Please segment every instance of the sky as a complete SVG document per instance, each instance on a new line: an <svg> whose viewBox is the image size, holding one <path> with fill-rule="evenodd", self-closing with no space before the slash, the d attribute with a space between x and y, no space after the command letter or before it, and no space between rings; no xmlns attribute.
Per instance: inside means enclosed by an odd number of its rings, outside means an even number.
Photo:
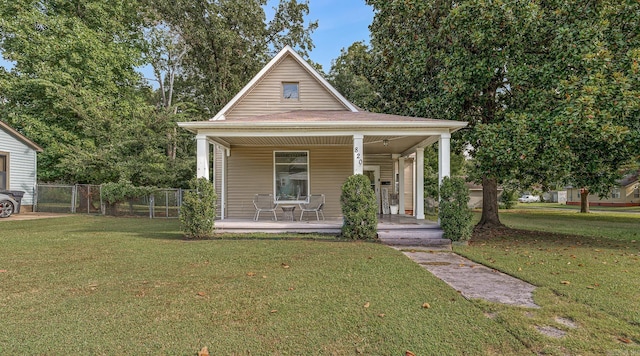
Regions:
<svg viewBox="0 0 640 356"><path fill-rule="evenodd" d="M324 71L328 73L331 67L331 61L338 57L342 48L346 48L356 41L364 41L368 43L370 38L368 27L371 23L373 18L373 8L365 4L365 0L309 0L309 14L306 21L318 20L318 27L312 35L315 48L308 54L311 60L322 65ZM279 0L268 0L265 11L268 20L272 17L274 12L273 8L278 4ZM11 63L0 58L0 65L8 69L12 67ZM152 77L151 71L147 68L142 70L146 78Z"/></svg>
<svg viewBox="0 0 640 356"><path fill-rule="evenodd" d="M369 44L370 35L368 27L373 19L373 8L365 4L365 0L309 0L309 14L306 19L310 21L318 20L318 27L312 35L315 47L309 54L311 60L322 65L324 71L329 72L332 60L338 57L342 48L346 48L356 41L364 41ZM269 9L276 5L279 0L269 0L267 5ZM266 12L268 18L272 16L273 10Z"/></svg>

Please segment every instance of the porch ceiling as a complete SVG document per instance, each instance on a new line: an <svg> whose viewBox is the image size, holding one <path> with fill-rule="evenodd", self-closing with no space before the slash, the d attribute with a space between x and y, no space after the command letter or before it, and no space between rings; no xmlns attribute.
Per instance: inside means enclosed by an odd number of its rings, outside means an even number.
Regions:
<svg viewBox="0 0 640 356"><path fill-rule="evenodd" d="M242 118L224 119L195 122L182 122L178 125L202 137L207 137L210 141L229 148L241 146L303 146L352 145L354 135L362 135L365 154L395 153L400 154L410 154L418 147L424 147L438 141L442 134L449 134L466 126L466 122L452 121L364 112L299 110L288 112Z"/></svg>
<svg viewBox="0 0 640 356"><path fill-rule="evenodd" d="M302 136L288 137L217 137L233 147L252 146L347 146L353 144L353 136ZM363 138L365 154L398 153L406 151L415 146L428 139L430 136L408 136L389 135L385 136L366 136ZM437 141L437 137L433 137L433 142ZM384 145L386 139L388 145Z"/></svg>

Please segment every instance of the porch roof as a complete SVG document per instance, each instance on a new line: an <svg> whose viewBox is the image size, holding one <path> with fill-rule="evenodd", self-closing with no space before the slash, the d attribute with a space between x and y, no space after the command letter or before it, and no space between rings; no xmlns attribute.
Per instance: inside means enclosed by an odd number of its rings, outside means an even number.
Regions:
<svg viewBox="0 0 640 356"><path fill-rule="evenodd" d="M281 113L240 118L229 120L217 120L186 122L178 122L179 126L198 135L206 136L211 142L229 148L236 146L280 146L303 145L352 145L354 133L364 135L363 143L366 154L398 153L409 154L418 147L424 147L437 141L441 134L449 134L467 126L466 122L394 115L367 112L299 110Z"/></svg>

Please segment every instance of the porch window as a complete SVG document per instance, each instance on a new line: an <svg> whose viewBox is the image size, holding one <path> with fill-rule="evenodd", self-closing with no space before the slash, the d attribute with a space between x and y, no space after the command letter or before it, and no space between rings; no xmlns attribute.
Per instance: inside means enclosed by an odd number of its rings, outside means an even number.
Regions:
<svg viewBox="0 0 640 356"><path fill-rule="evenodd" d="M274 151L274 195L278 201L300 201L305 200L309 193L309 168L308 151Z"/></svg>
<svg viewBox="0 0 640 356"><path fill-rule="evenodd" d="M8 188L8 155L9 154L0 152L0 190L7 190Z"/></svg>
<svg viewBox="0 0 640 356"><path fill-rule="evenodd" d="M299 98L299 83L297 82L283 82L282 85L283 95L283 99L288 100L298 100Z"/></svg>
<svg viewBox="0 0 640 356"><path fill-rule="evenodd" d="M634 191L634 198L640 198L640 187L636 187Z"/></svg>

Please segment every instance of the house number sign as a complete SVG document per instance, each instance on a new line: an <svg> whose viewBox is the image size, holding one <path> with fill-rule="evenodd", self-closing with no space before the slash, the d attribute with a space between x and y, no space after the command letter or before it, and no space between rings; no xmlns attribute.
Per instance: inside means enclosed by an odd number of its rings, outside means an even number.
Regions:
<svg viewBox="0 0 640 356"><path fill-rule="evenodd" d="M359 147L355 147L354 150L355 157L355 161L356 161L358 166L362 166L363 163L362 156L361 152L359 151Z"/></svg>

